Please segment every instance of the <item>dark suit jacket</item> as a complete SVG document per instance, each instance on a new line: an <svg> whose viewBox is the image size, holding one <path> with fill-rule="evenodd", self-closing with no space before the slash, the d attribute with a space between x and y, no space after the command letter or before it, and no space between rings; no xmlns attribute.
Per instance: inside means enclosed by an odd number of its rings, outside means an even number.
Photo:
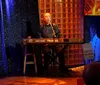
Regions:
<svg viewBox="0 0 100 85"><path fill-rule="evenodd" d="M45 38L54 38L53 31L52 32L52 27L54 28L53 29L57 38L60 38L60 34L61 36L60 31L56 25L51 25L53 26L50 25L42 25L40 28L39 33L40 37Z"/></svg>

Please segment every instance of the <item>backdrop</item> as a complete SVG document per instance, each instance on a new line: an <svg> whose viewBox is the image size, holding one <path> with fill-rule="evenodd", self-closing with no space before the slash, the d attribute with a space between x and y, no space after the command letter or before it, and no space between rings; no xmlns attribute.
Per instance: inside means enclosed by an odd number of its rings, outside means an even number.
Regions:
<svg viewBox="0 0 100 85"><path fill-rule="evenodd" d="M23 68L23 47L21 42L23 38L25 38L27 36L28 32L32 30L33 34L36 33L39 26L39 19L38 8L38 4L37 0L0 0L0 71L1 71L0 73L5 73L3 74L7 73L6 74L10 72L12 73L21 72ZM25 23L30 22L30 26Z"/></svg>

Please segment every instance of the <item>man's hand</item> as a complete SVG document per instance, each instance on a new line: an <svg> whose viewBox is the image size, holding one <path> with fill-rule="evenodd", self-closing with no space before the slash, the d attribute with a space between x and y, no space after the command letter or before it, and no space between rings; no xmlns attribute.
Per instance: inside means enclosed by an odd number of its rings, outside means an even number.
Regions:
<svg viewBox="0 0 100 85"><path fill-rule="evenodd" d="M43 45L46 46L48 46L48 44Z"/></svg>
<svg viewBox="0 0 100 85"><path fill-rule="evenodd" d="M29 36L26 38L30 39L33 37Z"/></svg>

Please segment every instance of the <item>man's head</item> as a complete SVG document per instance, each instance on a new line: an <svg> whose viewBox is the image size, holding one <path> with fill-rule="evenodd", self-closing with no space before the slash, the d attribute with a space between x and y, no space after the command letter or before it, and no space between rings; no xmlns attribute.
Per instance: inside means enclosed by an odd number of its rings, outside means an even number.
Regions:
<svg viewBox="0 0 100 85"><path fill-rule="evenodd" d="M51 22L51 14L49 13L45 13L44 16L44 21L46 24L50 24Z"/></svg>
<svg viewBox="0 0 100 85"><path fill-rule="evenodd" d="M100 85L100 62L93 62L93 63L86 65L83 72L83 78L86 85Z"/></svg>
<svg viewBox="0 0 100 85"><path fill-rule="evenodd" d="M93 23L90 27L90 32L91 40L92 40L96 33L95 25Z"/></svg>

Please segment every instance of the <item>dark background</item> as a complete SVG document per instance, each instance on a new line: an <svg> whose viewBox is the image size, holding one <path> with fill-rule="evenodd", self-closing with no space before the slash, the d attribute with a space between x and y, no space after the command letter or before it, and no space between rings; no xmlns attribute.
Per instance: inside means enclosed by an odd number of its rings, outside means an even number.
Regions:
<svg viewBox="0 0 100 85"><path fill-rule="evenodd" d="M84 16L84 33L85 43L89 43L91 40L91 38L90 33L91 35L90 28L92 27L94 27L98 37L100 38L100 16ZM94 25L95 26L93 26L93 25Z"/></svg>
<svg viewBox="0 0 100 85"><path fill-rule="evenodd" d="M26 36L30 35L34 38L37 33L39 26L39 21L38 4L38 0L1 0L2 2L2 6L3 6L2 10L3 10L4 30L4 34L5 38L4 40L5 44L6 52L8 63L8 69L9 73L13 74L11 73L17 74L17 72L22 72L23 70L23 61L24 59L23 54L23 50L22 39L28 37ZM0 53L0 57L2 58L3 57ZM2 37L0 33L0 38ZM0 49L2 48L0 45ZM2 28L2 27L0 28L1 30ZM1 16L0 19L1 21ZM1 27L1 23L0 25ZM10 8L7 8L8 7Z"/></svg>

